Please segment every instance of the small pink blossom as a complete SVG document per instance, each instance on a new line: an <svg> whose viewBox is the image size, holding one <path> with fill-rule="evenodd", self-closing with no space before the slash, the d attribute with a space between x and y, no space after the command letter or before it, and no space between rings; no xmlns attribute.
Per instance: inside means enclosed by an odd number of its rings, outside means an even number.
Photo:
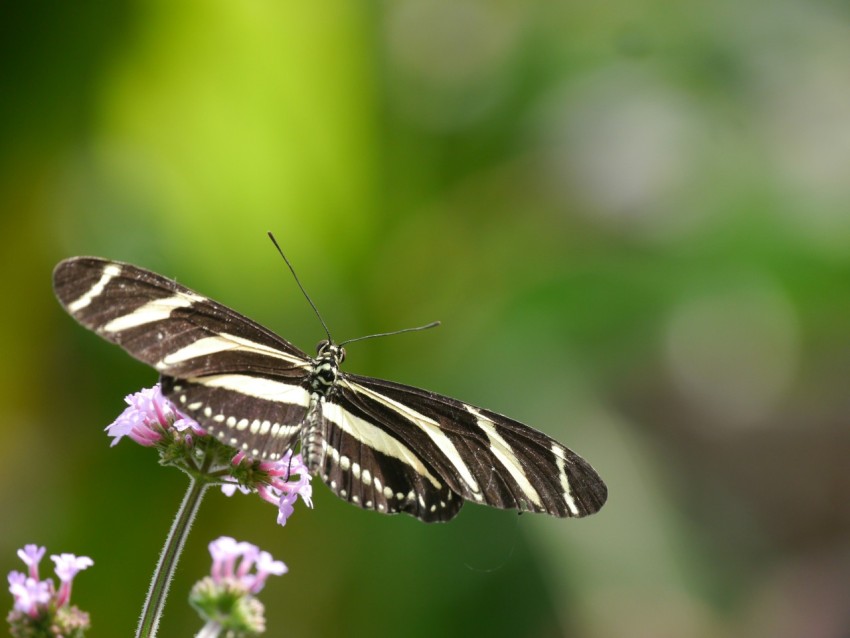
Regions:
<svg viewBox="0 0 850 638"><path fill-rule="evenodd" d="M274 560L270 553L261 550L256 560L257 573L254 582L251 587L252 593L258 593L264 586L266 580L269 575L282 575L288 572L288 568L282 561Z"/></svg>
<svg viewBox="0 0 850 638"><path fill-rule="evenodd" d="M94 564L91 558L84 556L78 557L73 554L65 553L58 555L50 555L55 564L55 571L61 582L57 597L57 606L64 605L70 598L72 582L76 574Z"/></svg>
<svg viewBox="0 0 850 638"><path fill-rule="evenodd" d="M40 607L44 607L50 602L53 591L53 584L51 580L40 581L36 578L28 577L20 572L13 571L8 574L9 590L14 599L14 608L35 618L38 614Z"/></svg>
<svg viewBox="0 0 850 638"><path fill-rule="evenodd" d="M212 577L218 583L233 572L233 564L239 553L237 541L231 537L223 536L213 541L209 545L209 550L213 559L212 572Z"/></svg>
<svg viewBox="0 0 850 638"><path fill-rule="evenodd" d="M27 544L23 548L18 550L17 553L18 557L28 566L30 577L38 580L38 566L46 551L46 547L39 547L34 544Z"/></svg>
<svg viewBox="0 0 850 638"><path fill-rule="evenodd" d="M64 553L59 555L50 555L55 564L55 572L62 582L66 582L72 580L76 574L94 564L91 558L84 556L77 557L76 555L68 553Z"/></svg>
<svg viewBox="0 0 850 638"><path fill-rule="evenodd" d="M272 478L269 486L263 495L265 499L278 505L279 510L278 522L282 527L294 511L294 504L299 496L307 507L312 508L312 487L310 483L312 477L304 464L300 454L293 456L290 451L278 462L265 462L260 464L260 468L268 473ZM292 480L293 475L299 476L296 480Z"/></svg>
<svg viewBox="0 0 850 638"><path fill-rule="evenodd" d="M234 456L231 461L232 466L238 466L247 456L246 452L243 450L239 450Z"/></svg>

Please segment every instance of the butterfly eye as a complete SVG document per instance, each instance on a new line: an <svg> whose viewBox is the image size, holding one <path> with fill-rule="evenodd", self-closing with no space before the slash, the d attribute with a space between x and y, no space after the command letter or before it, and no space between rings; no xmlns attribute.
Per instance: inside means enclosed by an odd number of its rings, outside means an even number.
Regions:
<svg viewBox="0 0 850 638"><path fill-rule="evenodd" d="M344 347L339 347L338 352L339 350L339 354L338 361L340 364L344 362L346 357L346 351Z"/></svg>
<svg viewBox="0 0 850 638"><path fill-rule="evenodd" d="M323 353L327 348L330 344L329 340L325 339L322 339L317 345L317 355L322 355Z"/></svg>

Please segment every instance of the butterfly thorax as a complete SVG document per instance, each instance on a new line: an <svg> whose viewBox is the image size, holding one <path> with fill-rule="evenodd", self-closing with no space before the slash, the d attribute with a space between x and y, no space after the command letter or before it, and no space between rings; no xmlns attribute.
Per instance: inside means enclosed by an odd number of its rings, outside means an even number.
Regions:
<svg viewBox="0 0 850 638"><path fill-rule="evenodd" d="M309 391L325 398L331 392L335 385L339 374L339 367L345 357L345 349L326 340L319 343L317 350L317 356L312 362L312 368L308 380Z"/></svg>

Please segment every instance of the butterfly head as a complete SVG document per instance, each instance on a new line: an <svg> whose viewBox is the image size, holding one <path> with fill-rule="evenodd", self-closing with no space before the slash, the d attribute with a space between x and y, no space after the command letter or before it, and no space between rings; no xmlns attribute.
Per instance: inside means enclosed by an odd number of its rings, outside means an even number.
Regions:
<svg viewBox="0 0 850 638"><path fill-rule="evenodd" d="M317 360L333 360L337 366L344 362L346 354L345 348L335 344L327 340L321 340L317 346Z"/></svg>

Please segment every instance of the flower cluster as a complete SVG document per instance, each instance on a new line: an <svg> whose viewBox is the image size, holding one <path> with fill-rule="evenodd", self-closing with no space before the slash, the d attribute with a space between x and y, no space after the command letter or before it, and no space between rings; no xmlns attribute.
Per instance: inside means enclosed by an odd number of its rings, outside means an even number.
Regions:
<svg viewBox="0 0 850 638"><path fill-rule="evenodd" d="M88 557L65 553L51 556L55 564L55 572L61 583L57 591L53 579L41 580L39 576L39 564L45 553L46 549L33 544L29 544L16 552L27 567L27 573L13 571L8 574L9 589L14 599L14 607L8 618L13 636L43 635L36 633L43 628L55 632L48 635L81 636L90 626L88 614L70 606L72 582L77 573L93 565L93 561Z"/></svg>
<svg viewBox="0 0 850 638"><path fill-rule="evenodd" d="M264 500L278 506L279 511L277 521L282 527L293 512L295 503L299 495L306 506L312 508L312 495L311 476L303 462L300 454L294 455L289 450L281 460L273 462L259 462L256 466L257 470L264 475L264 482L256 483L256 491ZM233 476L224 478L228 483L221 488L228 497L238 490L248 494L253 490L241 484ZM238 467L249 461L241 451L232 460L233 467Z"/></svg>
<svg viewBox="0 0 850 638"><path fill-rule="evenodd" d="M238 542L230 537L223 536L210 543L209 548L213 561L210 576L204 578L194 586L190 595L190 602L209 626L213 626L222 633L233 632L237 635L245 634L250 635L262 633L265 629L264 607L254 596L262 590L269 575L281 575L289 571L282 561L274 560L270 554L247 542Z"/></svg>
<svg viewBox="0 0 850 638"><path fill-rule="evenodd" d="M209 543L209 550L213 560L211 571L211 577L215 583L220 584L230 581L238 582L247 591L253 594L259 593L263 588L268 575L284 575L288 570L284 562L275 560L267 551L262 551L255 545L245 542L238 542L231 537L223 536ZM256 573L251 573L251 568L256 568Z"/></svg>
<svg viewBox="0 0 850 638"><path fill-rule="evenodd" d="M128 436L138 444L149 447L154 446L186 432L184 442L191 445L192 436L206 436L205 432L194 420L178 411L174 405L162 394L160 385L157 384L151 388L147 388L124 398L129 407L111 424L105 428L109 436L113 437L111 445L116 445L124 436Z"/></svg>
<svg viewBox="0 0 850 638"><path fill-rule="evenodd" d="M162 394L159 384L128 396L125 400L129 407L105 430L113 439L112 446L126 436L143 446L157 447L164 463L173 464L208 482L222 483L224 494L231 495L237 490L246 493L256 492L265 500L276 505L279 511L277 522L283 526L293 512L295 502L299 496L308 507L312 507L311 477L300 456L289 451L278 461L258 461L248 458L243 451L236 452L207 434L201 426L190 417L184 414ZM208 456L214 460L221 454L228 458L221 466L211 463L200 463L207 470L203 477L196 461L201 456Z"/></svg>

